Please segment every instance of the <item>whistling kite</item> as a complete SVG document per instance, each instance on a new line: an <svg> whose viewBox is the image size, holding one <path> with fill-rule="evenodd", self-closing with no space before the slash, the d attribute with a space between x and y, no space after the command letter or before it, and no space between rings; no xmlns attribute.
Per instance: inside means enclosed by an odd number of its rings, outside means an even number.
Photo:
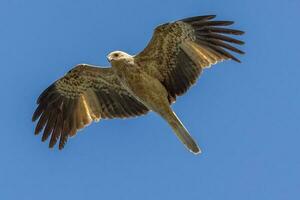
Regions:
<svg viewBox="0 0 300 200"><path fill-rule="evenodd" d="M171 104L175 101L177 96L183 95L196 81L203 69L208 68L213 64L230 59L240 62L230 51L240 54L245 53L229 44L230 43L241 45L245 42L224 35L224 34L241 35L245 32L222 27L233 24L233 21L212 21L214 15L187 18L156 27L152 38L148 45L142 52L133 56L121 51L115 51L106 56L111 64L111 68L102 68L86 64L80 64L76 66L63 77L52 84L41 94L37 101L38 106L33 115L32 121L39 119L35 131L36 135L44 128L42 139L43 142L51 135L49 147L53 147L59 138L59 149L63 148L69 136L74 136L78 130L83 128L92 122L102 119L123 118L134 117L145 114L151 110L157 113L170 125L177 136L192 153L199 154L201 150L171 108Z"/></svg>

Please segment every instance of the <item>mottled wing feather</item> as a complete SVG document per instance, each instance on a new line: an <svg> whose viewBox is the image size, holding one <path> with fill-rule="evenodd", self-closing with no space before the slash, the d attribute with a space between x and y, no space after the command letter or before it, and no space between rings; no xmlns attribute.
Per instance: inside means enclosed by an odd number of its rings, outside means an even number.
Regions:
<svg viewBox="0 0 300 200"><path fill-rule="evenodd" d="M38 120L35 131L35 135L39 133L43 130L42 142L46 140L50 137L49 147L52 148L59 140L59 149L63 148L68 138L75 135L77 131L85 127L93 121L97 121L101 119L112 118L125 118L146 114L149 110L142 104L124 88L120 84L117 78L115 77L110 68L99 68L83 64L75 67L62 78L58 80L47 88L40 96L37 101L38 106L35 111L32 118L33 121Z"/></svg>
<svg viewBox="0 0 300 200"><path fill-rule="evenodd" d="M208 68L212 65L224 60L231 59L240 62L231 52L241 54L245 53L230 44L242 45L245 42L224 35L224 34L241 35L245 32L237 30L222 27L233 24L233 21L212 21L211 19L215 18L214 14L207 16L200 16L183 19L172 23L168 23L158 26L155 30L152 39L144 50L135 57L136 62L149 74L159 79L166 88L169 93L169 97L170 103L175 101L177 96L184 94L188 90L190 86L194 84L204 68Z"/></svg>

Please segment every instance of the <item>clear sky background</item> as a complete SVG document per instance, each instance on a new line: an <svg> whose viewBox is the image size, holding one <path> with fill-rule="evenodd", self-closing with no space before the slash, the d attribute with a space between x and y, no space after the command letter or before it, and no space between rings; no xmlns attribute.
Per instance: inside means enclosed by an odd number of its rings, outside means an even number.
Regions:
<svg viewBox="0 0 300 200"><path fill-rule="evenodd" d="M0 199L7 200L63 199L148 200L158 199L253 200L300 200L300 103L300 51L299 0L225 0L148 0L104 1L91 0L87 1L55 0L48 1L34 0L1 0L0 5L1 110L0 121L1 126L0 155ZM242 38L247 44L241 48L248 53L240 59L244 62L240 64L229 61L217 65L205 72L195 86L173 106L178 115L203 149L203 154L196 156L188 152L176 138L166 123L154 113L138 118L126 120L105 120L90 126L71 139L63 151L49 150L47 144L40 142L41 137L34 137L33 132L35 124L31 123L31 116L36 106L35 101L41 91L77 63L88 63L100 65L108 65L105 55L114 50L124 50L133 55L143 49L151 37L153 28L159 24L189 16L217 14L219 20L233 20L237 23L232 27L248 32Z"/></svg>

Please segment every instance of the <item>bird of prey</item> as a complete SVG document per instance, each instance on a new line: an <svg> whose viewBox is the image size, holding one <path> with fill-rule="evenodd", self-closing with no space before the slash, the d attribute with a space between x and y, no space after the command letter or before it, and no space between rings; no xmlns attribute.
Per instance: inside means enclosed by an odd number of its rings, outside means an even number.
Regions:
<svg viewBox="0 0 300 200"><path fill-rule="evenodd" d="M101 119L124 118L134 117L147 114L149 111L153 111L163 118L170 126L176 135L188 150L196 154L201 152L200 148L171 108L171 104L175 102L177 96L183 95L195 82L204 69L224 60L232 60L240 62L231 52L241 54L245 53L230 44L243 45L243 41L232 38L226 35L243 35L243 31L226 28L234 22L230 21L214 21L215 15L206 15L187 18L172 22L163 24L155 28L152 38L144 50L136 55L130 55L121 51L115 51L106 56L112 67L103 68L87 64L78 64L64 76L56 81L43 91L37 100L38 106L33 114L32 121L38 120L35 130L35 135L43 130L42 141L46 140L50 137L49 147L51 148L59 141L59 149L63 148L68 138L74 136L76 132L93 122Z"/></svg>

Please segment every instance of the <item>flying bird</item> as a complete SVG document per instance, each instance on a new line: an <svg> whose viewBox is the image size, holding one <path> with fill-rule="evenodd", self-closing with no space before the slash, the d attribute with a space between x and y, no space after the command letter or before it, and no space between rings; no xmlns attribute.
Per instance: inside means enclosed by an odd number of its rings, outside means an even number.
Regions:
<svg viewBox="0 0 300 200"><path fill-rule="evenodd" d="M144 50L136 55L130 55L121 51L115 51L106 56L112 66L107 68L84 64L77 65L64 76L56 81L43 91L36 101L38 105L32 117L33 122L38 120L35 130L35 134L39 134L43 130L42 141L46 141L50 137L49 147L52 148L59 140L59 149L63 149L68 138L74 136L78 131L91 123L102 119L125 118L134 117L147 114L149 111L153 111L163 118L170 126L176 135L188 150L196 154L201 152L200 148L170 106L178 96L182 95L195 83L202 71L212 65L225 60L232 60L240 62L232 53L245 54L231 44L243 45L243 41L232 38L226 35L243 35L243 31L226 28L234 22L231 21L214 21L215 15L206 15L187 18L172 22L163 24L155 28L152 38Z"/></svg>

